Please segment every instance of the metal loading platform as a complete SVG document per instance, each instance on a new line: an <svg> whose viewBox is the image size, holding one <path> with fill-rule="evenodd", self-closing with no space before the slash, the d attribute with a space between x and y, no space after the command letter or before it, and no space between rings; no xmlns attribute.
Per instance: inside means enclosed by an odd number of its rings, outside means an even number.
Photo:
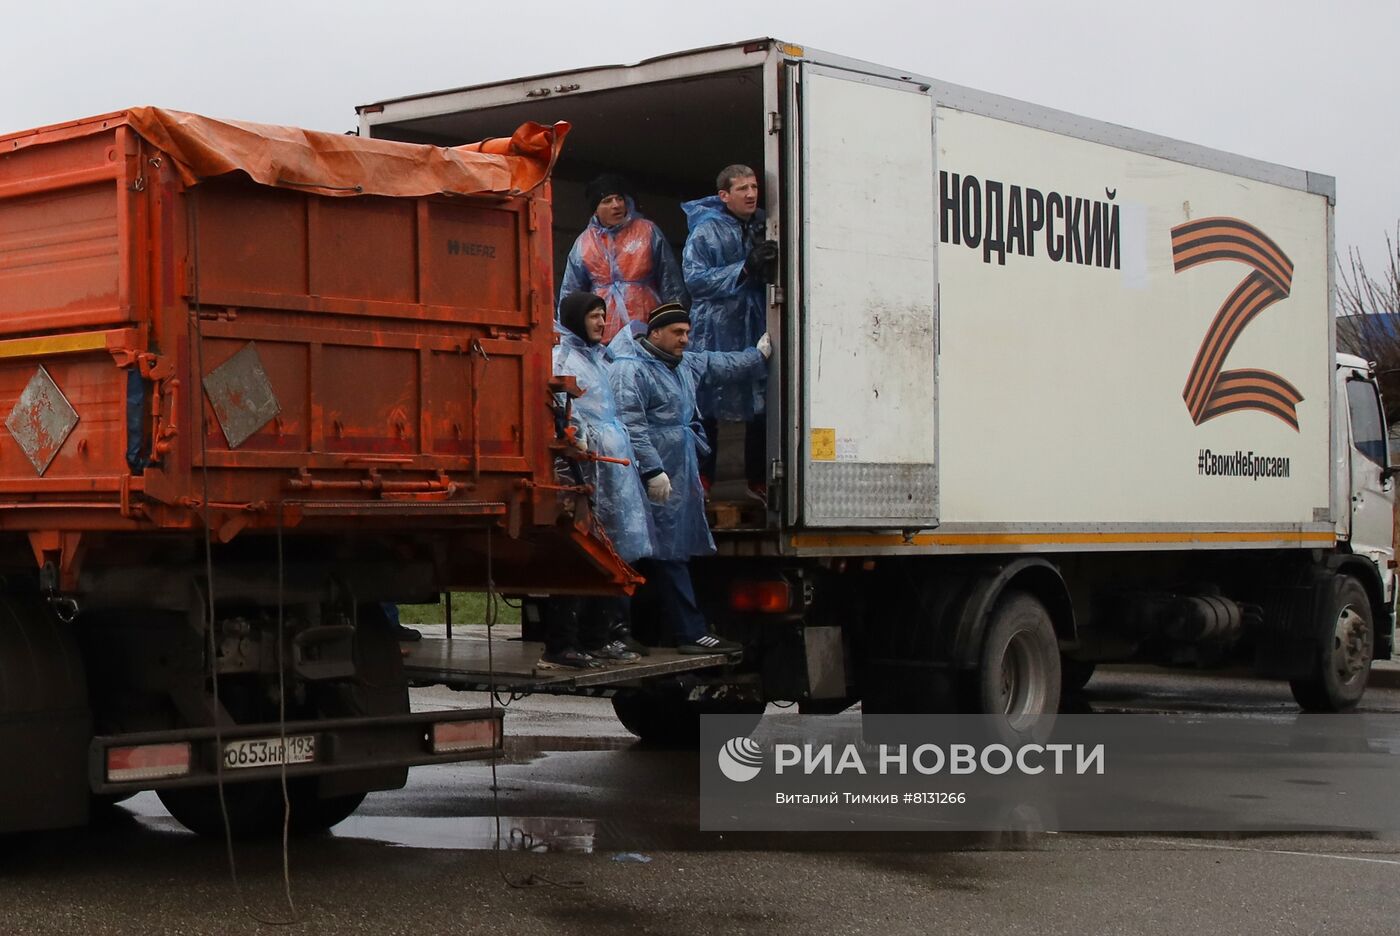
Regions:
<svg viewBox="0 0 1400 936"><path fill-rule="evenodd" d="M635 687L657 677L724 667L738 661L738 657L724 654L684 655L671 648L649 648L649 654L632 664L615 664L595 669L543 669L538 664L545 646L540 642L515 639L489 641L481 637L427 638L404 646L403 672L411 685L442 685L462 691L510 691L561 694L607 695L614 689Z"/></svg>

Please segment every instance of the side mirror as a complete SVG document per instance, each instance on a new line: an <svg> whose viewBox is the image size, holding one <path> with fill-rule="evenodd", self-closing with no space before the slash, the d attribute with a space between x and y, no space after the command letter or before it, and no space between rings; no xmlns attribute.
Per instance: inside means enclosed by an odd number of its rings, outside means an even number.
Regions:
<svg viewBox="0 0 1400 936"><path fill-rule="evenodd" d="M1398 475L1400 475L1400 465L1392 465L1383 469L1381 475L1381 479L1383 482L1387 482Z"/></svg>

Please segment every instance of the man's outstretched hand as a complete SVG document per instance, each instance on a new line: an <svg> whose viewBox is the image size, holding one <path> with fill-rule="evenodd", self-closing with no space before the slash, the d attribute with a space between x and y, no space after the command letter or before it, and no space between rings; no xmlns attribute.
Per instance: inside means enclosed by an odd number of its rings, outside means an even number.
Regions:
<svg viewBox="0 0 1400 936"><path fill-rule="evenodd" d="M661 504L668 500L672 491L671 481L664 471L646 481L647 496L650 501L657 504Z"/></svg>

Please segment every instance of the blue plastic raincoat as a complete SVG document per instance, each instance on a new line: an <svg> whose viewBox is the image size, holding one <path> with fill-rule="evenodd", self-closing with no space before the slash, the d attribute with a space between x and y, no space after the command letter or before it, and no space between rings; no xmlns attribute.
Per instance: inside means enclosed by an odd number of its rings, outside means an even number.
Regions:
<svg viewBox="0 0 1400 936"><path fill-rule="evenodd" d="M717 194L682 204L689 223L689 233L683 252L682 267L685 283L691 295L691 351L735 351L753 347L766 329L765 286L758 278L740 278L750 249L764 239L764 215L760 209L748 222L741 222L727 210ZM699 405L706 418L733 421L749 421L765 409L766 378L758 381L711 385L701 389Z"/></svg>
<svg viewBox="0 0 1400 936"><path fill-rule="evenodd" d="M607 308L603 341L608 342L630 321L646 321L651 311L663 302L675 301L685 305L688 300L680 271L670 246L657 226L639 213L630 198L626 199L628 214L623 221L611 227L604 227L595 214L575 242L569 253L558 301L575 291L592 292L605 300Z"/></svg>
<svg viewBox="0 0 1400 936"><path fill-rule="evenodd" d="M617 406L607 373L611 366L612 353L604 344L590 346L568 329L556 327L561 340L554 350L554 374L575 377L583 395L572 401L572 421L591 452L608 457L628 460L632 464L627 466L604 462L580 461L585 481L594 486L593 510L620 557L629 564L652 555L653 525L628 431L619 418Z"/></svg>
<svg viewBox="0 0 1400 936"><path fill-rule="evenodd" d="M675 369L645 349L626 329L610 343L616 359L608 373L617 402L619 415L631 438L642 477L661 469L670 477L672 496L663 504L650 504L655 528L654 558L661 560L683 560L716 552L704 511L704 494L699 477L699 455L709 451L696 407L697 388L716 385L744 385L766 374L766 361L756 348L733 352L685 352Z"/></svg>

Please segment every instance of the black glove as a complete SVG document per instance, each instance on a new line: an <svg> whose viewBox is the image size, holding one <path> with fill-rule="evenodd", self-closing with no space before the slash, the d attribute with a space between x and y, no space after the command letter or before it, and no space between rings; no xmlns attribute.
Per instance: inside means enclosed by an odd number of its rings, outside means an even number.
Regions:
<svg viewBox="0 0 1400 936"><path fill-rule="evenodd" d="M744 272L747 278L754 278L766 281L768 266L778 258L779 252L778 244L770 239L754 245L750 250L744 264Z"/></svg>

